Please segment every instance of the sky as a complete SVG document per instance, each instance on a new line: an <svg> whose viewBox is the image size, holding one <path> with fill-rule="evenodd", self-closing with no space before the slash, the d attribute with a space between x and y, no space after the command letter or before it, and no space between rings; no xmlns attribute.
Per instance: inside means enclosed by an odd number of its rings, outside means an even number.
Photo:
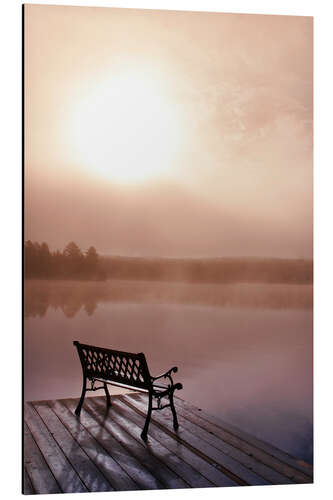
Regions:
<svg viewBox="0 0 333 500"><path fill-rule="evenodd" d="M72 239L84 250L93 244L101 254L179 257L250 256L312 258L312 82L312 17L200 13L99 8L25 5L25 239L48 243L51 249L62 249Z"/></svg>

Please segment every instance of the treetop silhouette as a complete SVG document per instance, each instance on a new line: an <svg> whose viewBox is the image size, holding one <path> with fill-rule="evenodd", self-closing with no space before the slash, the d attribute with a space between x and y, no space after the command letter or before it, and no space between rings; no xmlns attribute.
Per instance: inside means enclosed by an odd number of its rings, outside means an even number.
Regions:
<svg viewBox="0 0 333 500"><path fill-rule="evenodd" d="M47 243L43 242L41 244L27 240L24 245L24 260L25 278L36 278L47 279L51 278L72 279L89 279L100 280L105 279L105 274L100 265L99 256L94 246L90 246L86 252L82 252L79 246L73 241L68 243L62 252L58 250L51 252Z"/></svg>

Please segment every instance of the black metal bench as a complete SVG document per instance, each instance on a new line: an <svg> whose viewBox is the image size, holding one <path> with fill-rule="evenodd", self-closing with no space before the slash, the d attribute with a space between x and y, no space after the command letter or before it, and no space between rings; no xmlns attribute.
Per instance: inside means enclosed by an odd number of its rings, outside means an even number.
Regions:
<svg viewBox="0 0 333 500"><path fill-rule="evenodd" d="M76 415L80 415L86 392L104 389L106 396L107 407L111 407L111 400L107 385L113 385L128 388L134 388L139 391L148 393L149 398L147 416L141 436L143 440L147 440L147 434L151 416L152 410L161 410L170 406L173 416L173 425L176 430L178 427L178 422L175 408L173 398L174 391L182 389L182 384L173 382L171 374L177 372L177 367L172 368L166 372L156 377L151 376L148 367L145 356L142 352L136 354L88 345L74 341L73 343L77 349L81 363L83 375L83 383L81 396L77 407L75 411ZM169 380L167 385L156 383L156 380L163 378ZM169 399L169 404L162 404L161 399L165 397ZM153 398L157 400L157 406L153 408ZM100 382L104 385L95 386L95 382ZM87 389L87 380L92 385Z"/></svg>

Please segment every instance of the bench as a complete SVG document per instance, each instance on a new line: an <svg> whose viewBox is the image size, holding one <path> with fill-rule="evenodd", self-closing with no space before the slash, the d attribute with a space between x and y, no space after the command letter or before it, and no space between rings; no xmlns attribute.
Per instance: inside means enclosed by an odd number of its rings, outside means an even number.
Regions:
<svg viewBox="0 0 333 500"><path fill-rule="evenodd" d="M107 408L111 406L111 400L107 385L112 385L127 388L134 388L138 391L148 393L148 408L145 423L140 437L145 441L147 436L152 410L161 410L170 406L173 417L173 424L175 431L178 427L178 421L173 399L174 391L182 389L182 384L173 382L171 374L178 371L177 367L172 368L166 372L156 377L151 376L148 367L144 353L132 353L120 351L83 344L76 341L72 342L76 346L82 367L83 377L82 393L77 407L75 413L79 417L84 400L87 391L95 391L101 389L105 391ZM160 379L167 379L167 384L155 383ZM162 404L161 399L167 397L169 401L167 404ZM157 406L153 407L153 399L157 401ZM88 380L90 383L90 388L86 388ZM104 385L95 386L96 382Z"/></svg>

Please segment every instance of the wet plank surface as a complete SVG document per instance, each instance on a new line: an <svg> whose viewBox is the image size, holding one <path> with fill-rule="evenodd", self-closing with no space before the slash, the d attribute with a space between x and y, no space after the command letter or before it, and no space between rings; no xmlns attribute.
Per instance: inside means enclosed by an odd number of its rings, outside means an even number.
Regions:
<svg viewBox="0 0 333 500"><path fill-rule="evenodd" d="M144 424L147 406L147 395L139 393L132 393L112 397L112 406L107 411L104 396L86 398L79 419L74 413L78 399L69 399L25 403L24 411L24 459L23 490L25 494L99 491L188 488L224 487L228 486L309 483L313 482L312 467L288 455L274 447L247 434L214 416L208 414L179 398L175 399L180 429L174 432L170 409L153 412L146 443L139 437Z"/></svg>

